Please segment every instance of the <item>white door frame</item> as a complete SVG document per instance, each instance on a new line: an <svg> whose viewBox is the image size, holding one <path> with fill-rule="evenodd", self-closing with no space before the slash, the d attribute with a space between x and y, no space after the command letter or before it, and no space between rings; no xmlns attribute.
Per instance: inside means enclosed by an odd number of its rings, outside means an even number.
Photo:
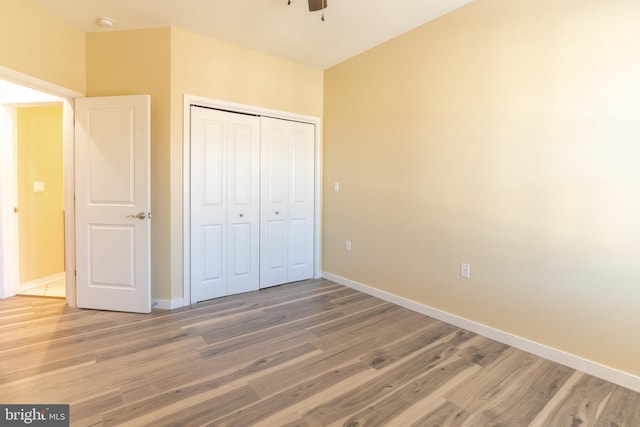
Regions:
<svg viewBox="0 0 640 427"><path fill-rule="evenodd" d="M65 258L66 284L66 296L67 304L72 307L76 307L75 278L75 239L74 176L75 172L74 151L74 112L73 108L74 98L85 96L84 94L53 84L17 71L0 66L0 79L5 80L28 87L59 97L63 99L63 162L64 184L65 232ZM17 255L10 251L0 251L0 270L7 273L0 275L0 299L15 295L17 284L15 280L4 280L13 277L17 278ZM6 229L3 223L3 216L0 215L0 236L3 240L7 237L17 238L17 233L9 233L9 236L4 236L1 230ZM17 248L17 240L0 242L5 248ZM0 207L6 203L12 204L12 200L0 200ZM15 177L10 177L8 184L15 186ZM0 194L7 194L4 190Z"/></svg>
<svg viewBox="0 0 640 427"><path fill-rule="evenodd" d="M322 267L321 260L322 188L322 153L321 122L319 117L309 116L252 106L192 95L184 94L183 132L183 223L184 227L183 232L183 297L184 305L189 305L191 300L191 279L190 275L191 255L191 200L190 196L191 188L190 176L191 144L190 126L191 120L191 106L214 108L232 112L263 116L308 123L315 125L315 181L314 185L315 199L314 226L314 278L321 277Z"/></svg>
<svg viewBox="0 0 640 427"><path fill-rule="evenodd" d="M0 143L0 299L15 295L19 279L18 223L12 207L17 205L17 174L16 167L17 163L15 125L15 107L3 105L0 108L0 129L3 133L0 137L0 142L4 139L5 143Z"/></svg>

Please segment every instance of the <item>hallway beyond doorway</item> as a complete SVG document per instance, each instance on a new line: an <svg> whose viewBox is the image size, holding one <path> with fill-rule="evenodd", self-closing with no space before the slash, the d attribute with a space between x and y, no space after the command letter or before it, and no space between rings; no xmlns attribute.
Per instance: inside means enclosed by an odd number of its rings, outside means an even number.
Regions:
<svg viewBox="0 0 640 427"><path fill-rule="evenodd" d="M63 272L61 275L51 276L44 280L39 281L39 283L34 286L26 286L22 285L19 290L18 295L33 296L55 297L62 298L66 298L66 281L65 275Z"/></svg>

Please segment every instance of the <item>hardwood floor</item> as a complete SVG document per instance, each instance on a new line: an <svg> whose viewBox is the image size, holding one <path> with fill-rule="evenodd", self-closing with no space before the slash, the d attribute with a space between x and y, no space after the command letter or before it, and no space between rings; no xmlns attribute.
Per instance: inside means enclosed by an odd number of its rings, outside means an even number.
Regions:
<svg viewBox="0 0 640 427"><path fill-rule="evenodd" d="M385 426L640 426L640 394L325 280L312 280L214 300L173 311L155 311L149 315L70 309L59 299L16 297L0 301L0 403L70 403L71 425L138 426Z"/></svg>

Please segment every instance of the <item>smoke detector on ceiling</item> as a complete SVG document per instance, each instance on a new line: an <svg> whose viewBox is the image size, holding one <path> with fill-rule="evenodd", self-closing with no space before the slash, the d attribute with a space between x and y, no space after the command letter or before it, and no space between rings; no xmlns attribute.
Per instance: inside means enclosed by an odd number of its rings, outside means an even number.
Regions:
<svg viewBox="0 0 640 427"><path fill-rule="evenodd" d="M96 19L96 24L102 27L107 28L111 28L115 25L115 21L112 19L108 17L100 17Z"/></svg>

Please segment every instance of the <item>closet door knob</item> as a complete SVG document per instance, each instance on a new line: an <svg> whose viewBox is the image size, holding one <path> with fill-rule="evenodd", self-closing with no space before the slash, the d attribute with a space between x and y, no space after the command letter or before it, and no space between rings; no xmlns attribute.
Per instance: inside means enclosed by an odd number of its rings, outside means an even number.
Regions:
<svg viewBox="0 0 640 427"><path fill-rule="evenodd" d="M280 211L275 211L275 214L278 215L280 214Z"/></svg>
<svg viewBox="0 0 640 427"><path fill-rule="evenodd" d="M244 213L240 213L239 215L241 218L244 217Z"/></svg>

